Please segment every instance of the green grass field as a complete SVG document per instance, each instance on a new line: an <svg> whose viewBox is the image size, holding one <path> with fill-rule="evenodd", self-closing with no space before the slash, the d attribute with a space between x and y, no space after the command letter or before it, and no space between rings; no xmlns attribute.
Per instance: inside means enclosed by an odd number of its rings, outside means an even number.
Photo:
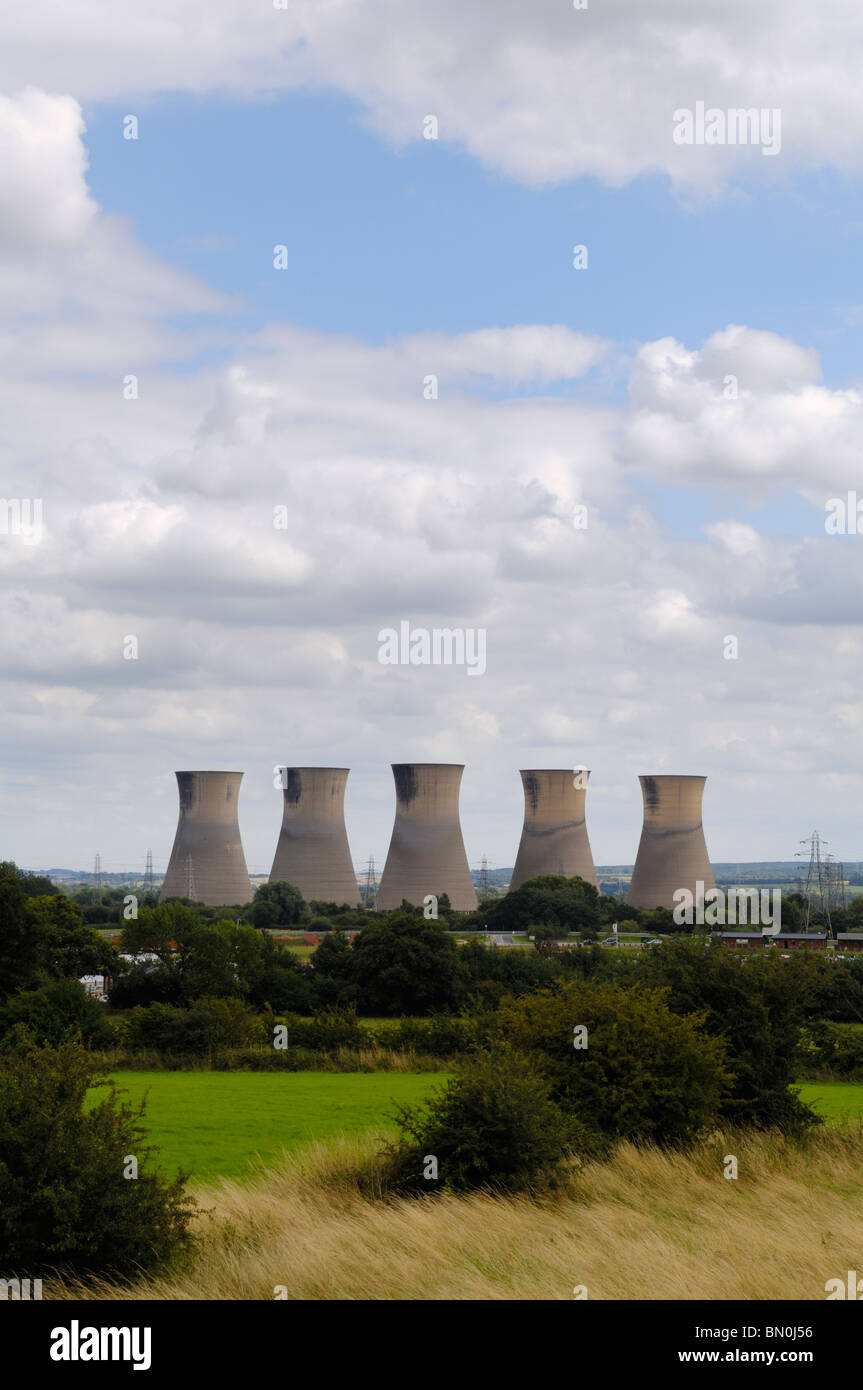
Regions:
<svg viewBox="0 0 863 1390"><path fill-rule="evenodd" d="M113 1080L128 1093L124 1098L136 1104L149 1089L144 1123L151 1142L159 1146L158 1166L173 1173L182 1166L194 1180L249 1176L259 1156L265 1163L277 1162L283 1150L292 1151L314 1139L390 1127L386 1123L394 1103L417 1104L446 1079L445 1074L367 1073L114 1072ZM95 1101L104 1091L93 1090L90 1097Z"/></svg>
<svg viewBox="0 0 863 1390"><path fill-rule="evenodd" d="M863 1083L829 1082L802 1082L795 1087L799 1092L801 1100L812 1107L815 1111L829 1121L841 1121L848 1118L855 1120L863 1115Z"/></svg>

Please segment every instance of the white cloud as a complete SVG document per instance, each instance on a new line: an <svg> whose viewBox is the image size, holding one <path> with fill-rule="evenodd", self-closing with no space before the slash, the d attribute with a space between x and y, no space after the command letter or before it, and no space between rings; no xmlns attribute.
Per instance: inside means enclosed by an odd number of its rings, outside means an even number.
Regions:
<svg viewBox="0 0 863 1390"><path fill-rule="evenodd" d="M855 388L835 389L821 385L817 354L774 334L733 325L707 339L701 350L690 350L671 338L646 344L636 352L629 386L634 410L626 426L627 450L634 463L679 479L719 483L725 480L759 485L766 479L812 488L823 478L825 486L854 485L859 476L859 438L863 413L863 397Z"/></svg>
<svg viewBox="0 0 863 1390"><path fill-rule="evenodd" d="M739 853L735 775L761 773L777 807L770 848L800 837L786 778L818 771L854 718L861 597L855 538L767 536L724 510L684 541L663 523L642 483L695 486L721 479L810 492L830 466L829 491L856 484L860 399L854 390L825 389L811 348L736 324L691 347L669 339L641 345L627 364L610 344L551 324L496 326L462 334L410 334L381 346L275 323L235 344L226 367L172 371L166 362L195 354L202 329L166 329L168 315L224 308L225 299L143 251L126 225L93 209L56 258L44 244L7 246L0 282L10 336L0 340L3 496L43 497L47 536L38 546L1 534L5 798L11 811L25 799L33 818L12 816L11 855L38 861L47 819L60 824L72 863L127 856L132 843L167 857L176 809L171 768L193 765L247 768L241 807L250 863L266 872L279 820L270 771L275 761L352 765L348 802L355 856L385 852L392 809L388 762L411 758L465 761L464 820L470 855L511 862L522 814L518 766L591 765L591 833L601 862L632 858L640 824L639 771L708 771L720 855ZM462 668L384 668L377 662L377 631L400 622L487 629L488 673L470 681ZM580 379L605 360L630 375L631 400L596 406L579 393ZM800 738L815 709L829 721L817 753ZM83 162L70 160L80 205L88 203ZM722 660L726 633L740 633L740 661ZM139 375L139 399L122 399L125 373ZM439 375L440 399L424 400L423 378ZM830 604L831 626L798 632ZM123 638L138 636L139 660L123 660ZM722 395L728 372L740 378L737 400ZM573 526L574 503L587 505L587 529ZM287 507L288 530L273 527L273 507ZM29 192L31 216L45 189L36 177ZM66 106L73 155L81 134ZM837 683L825 705L822 669ZM72 824L62 808L87 803ZM825 782L825 810L839 793Z"/></svg>
<svg viewBox="0 0 863 1390"><path fill-rule="evenodd" d="M53 249L81 239L97 210L84 184L87 159L82 140L84 125L79 105L71 96L48 94L30 86L15 97L0 95L0 246L48 247Z"/></svg>
<svg viewBox="0 0 863 1390"><path fill-rule="evenodd" d="M437 115L440 139L464 148L487 166L533 186L590 175L616 187L650 171L663 173L681 187L710 192L735 177L777 178L794 165L826 165L857 171L863 155L863 97L857 72L863 15L856 0L761 0L697 6L690 0L620 0L579 11L561 0L465 5L462 0L363 0L294 0L283 10L238 0L182 0L152 0L145 6L78 0L59 6L32 0L26 7L5 7L0 25L0 87L16 90L22 76L43 88L70 92L82 100L121 100L133 115L150 94L182 92L260 96L300 87L333 88L354 97L372 128L397 145L421 139L425 115ZM717 108L781 109L781 153L769 159L750 146L679 146L673 142L673 112L700 101Z"/></svg>

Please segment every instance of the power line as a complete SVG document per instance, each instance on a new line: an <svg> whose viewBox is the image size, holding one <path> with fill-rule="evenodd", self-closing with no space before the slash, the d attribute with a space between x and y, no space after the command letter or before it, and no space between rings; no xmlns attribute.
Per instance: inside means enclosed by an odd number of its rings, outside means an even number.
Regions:
<svg viewBox="0 0 863 1390"><path fill-rule="evenodd" d="M377 882L374 857L370 856L368 861L364 887L362 891L364 906L368 909L373 908L378 886Z"/></svg>

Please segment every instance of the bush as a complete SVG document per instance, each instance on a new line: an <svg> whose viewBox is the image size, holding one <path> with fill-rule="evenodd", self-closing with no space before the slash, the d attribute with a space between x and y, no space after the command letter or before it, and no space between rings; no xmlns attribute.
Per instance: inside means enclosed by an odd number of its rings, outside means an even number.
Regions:
<svg viewBox="0 0 863 1390"><path fill-rule="evenodd" d="M309 921L305 928L310 933L319 933L328 932L333 929L333 924L329 918L321 916L314 916Z"/></svg>
<svg viewBox="0 0 863 1390"><path fill-rule="evenodd" d="M730 1082L723 1064L723 1042L705 1035L698 1016L684 1018L670 1012L662 991L637 991L604 984L567 983L554 992L546 991L502 1005L499 1016L500 1033L518 1050L529 1055L550 1085L552 1098L596 1140L619 1138L668 1145L691 1141L716 1117ZM574 1047L576 1025L587 1027L587 1047Z"/></svg>
<svg viewBox="0 0 863 1390"><path fill-rule="evenodd" d="M88 993L78 980L59 978L35 990L22 992L10 997L4 1006L0 1007L0 1037L5 1037L19 1025L26 1025L38 1043L56 1045L71 1035L79 1035L85 1045L92 1048L110 1046L113 1040L113 1032L105 1016L104 1007Z"/></svg>
<svg viewBox="0 0 863 1390"><path fill-rule="evenodd" d="M121 1045L132 1050L152 1050L169 1054L192 1053L202 1055L218 1047L240 1047L250 1044L265 1044L272 1039L271 1014L259 1015L243 1001L238 999L203 998L186 1009L156 1002L146 1007L135 1007L122 1024Z"/></svg>
<svg viewBox="0 0 863 1390"><path fill-rule="evenodd" d="M374 1044L376 1040L373 1033L360 1026L353 1009L341 1010L326 1010L312 1018L286 1014L281 1020L287 1025L289 1047L321 1051L333 1051L342 1047L360 1048Z"/></svg>
<svg viewBox="0 0 863 1390"><path fill-rule="evenodd" d="M426 1019L402 1018L380 1030L376 1040L383 1046L397 1050L411 1050L433 1056L444 1057L470 1051L476 1046L479 1029L477 1018L451 1015L434 1015Z"/></svg>
<svg viewBox="0 0 863 1390"><path fill-rule="evenodd" d="M188 1226L194 1203L184 1195L184 1174L170 1182L146 1165L155 1150L146 1144L141 1120L145 1105L134 1108L120 1101L114 1088L92 1108L85 1110L85 1098L96 1077L95 1063L80 1043L68 1040L57 1047L40 1045L22 1028L0 1045L0 1249L3 1253L4 1274L40 1278L53 1268L78 1274L129 1275L164 1264L190 1244ZM138 1158L138 1179L123 1177L128 1155Z"/></svg>
<svg viewBox="0 0 863 1390"><path fill-rule="evenodd" d="M863 1025L815 1020L801 1028L797 1051L798 1065L797 1077L825 1072L832 1077L855 1081L863 1079Z"/></svg>
<svg viewBox="0 0 863 1390"><path fill-rule="evenodd" d="M803 1133L819 1119L789 1088L796 1076L798 1036L804 1013L805 992L800 982L814 976L807 961L783 961L775 951L735 952L719 944L708 949L701 942L683 940L639 954L635 979L652 988L666 988L669 1007L679 1015L702 1014L705 1032L722 1039L734 1084L723 1101L719 1117L729 1122Z"/></svg>
<svg viewBox="0 0 863 1390"><path fill-rule="evenodd" d="M466 1191L482 1187L493 1187L511 1192L540 1190L554 1184L576 1137L576 1126L568 1125L550 1097L548 1084L527 1059L502 1045L493 1051L484 1051L458 1065L458 1075L422 1108L398 1107L394 1115L403 1135L400 1141L387 1147L384 1182L393 1189L423 1192L438 1190ZM436 1159L437 1177L431 1164Z"/></svg>

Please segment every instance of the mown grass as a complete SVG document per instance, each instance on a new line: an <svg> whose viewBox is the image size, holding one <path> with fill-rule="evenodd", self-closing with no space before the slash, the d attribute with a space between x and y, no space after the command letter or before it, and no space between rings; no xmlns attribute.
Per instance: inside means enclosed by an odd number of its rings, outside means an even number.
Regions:
<svg viewBox="0 0 863 1390"><path fill-rule="evenodd" d="M374 1174L380 1171L379 1141L368 1133L311 1145L247 1186L226 1180L202 1192L195 1252L183 1270L123 1287L104 1281L89 1284L46 1282L45 1298L271 1300L281 1285L294 1300L571 1300L575 1286L586 1286L589 1299L739 1299L822 1300L826 1281L859 1267L863 1238L863 1128L823 1127L802 1148L778 1135L718 1135L682 1154L622 1145L610 1161L573 1167L567 1183L555 1196L538 1198L482 1194L389 1199L374 1195ZM733 1153L739 1162L736 1181L723 1177L725 1157Z"/></svg>
<svg viewBox="0 0 863 1390"><path fill-rule="evenodd" d="M446 1080L441 1074L276 1072L138 1071L114 1073L112 1079L129 1094L125 1097L136 1104L149 1091L144 1125L153 1144L159 1146L158 1166L172 1175L182 1166L194 1180L247 1176L258 1166L280 1160L284 1152L330 1136L385 1128L394 1103L415 1104L426 1098L434 1086ZM91 1104L105 1091L93 1088Z"/></svg>
<svg viewBox="0 0 863 1390"><path fill-rule="evenodd" d="M819 1115L832 1122L841 1122L847 1119L854 1120L863 1116L863 1083L831 1082L801 1082L795 1087L804 1103L809 1104Z"/></svg>

